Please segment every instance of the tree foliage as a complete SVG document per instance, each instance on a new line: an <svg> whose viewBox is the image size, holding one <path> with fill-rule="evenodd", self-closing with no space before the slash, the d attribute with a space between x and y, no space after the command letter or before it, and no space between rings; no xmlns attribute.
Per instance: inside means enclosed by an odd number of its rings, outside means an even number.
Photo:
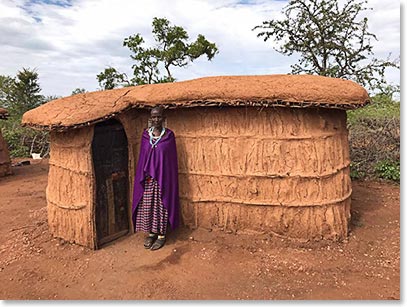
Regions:
<svg viewBox="0 0 407 307"><path fill-rule="evenodd" d="M134 73L134 77L131 81L135 84L146 84L168 82L173 82L175 79L170 70L171 67L184 67L204 54L210 62L219 51L215 44L210 42L200 33L194 42L188 42L189 36L185 29L179 26L173 26L167 19L154 17L152 24L152 32L157 45L156 47L145 47L143 38L139 33L124 39L123 45L129 48L132 53L131 58L136 61L132 68ZM165 71L165 75L161 74L162 67Z"/></svg>
<svg viewBox="0 0 407 307"><path fill-rule="evenodd" d="M0 76L0 102L9 112L12 117L21 117L25 112L38 106L45 102L44 96L40 94L41 90L38 77L38 73L34 70L24 68L18 72L15 78L7 76Z"/></svg>
<svg viewBox="0 0 407 307"><path fill-rule="evenodd" d="M71 94L71 95L75 95L83 93L86 93L87 92L86 89L82 88L77 88L73 90Z"/></svg>
<svg viewBox="0 0 407 307"><path fill-rule="evenodd" d="M8 98L11 92L12 87L15 81L15 79L9 76L0 75L0 105L4 106L5 107L9 105L8 102Z"/></svg>
<svg viewBox="0 0 407 307"><path fill-rule="evenodd" d="M129 84L126 74L118 72L115 68L111 67L108 67L102 72L97 75L97 79L100 86L103 90L109 90L125 84Z"/></svg>
<svg viewBox="0 0 407 307"><path fill-rule="evenodd" d="M386 68L393 67L399 68L399 59L391 61L390 56L385 60L374 58L372 39L377 40L376 36L368 30L368 18L360 16L364 11L369 10L366 6L368 0L346 0L341 6L338 0L291 0L283 10L284 20L276 20L264 21L261 25L257 26L252 30L262 30L256 35L265 41L272 39L277 42L276 51L289 56L295 53L299 53L301 57L298 63L291 66L293 74L303 73L350 79L372 89L386 88L386 82L384 75Z"/></svg>
<svg viewBox="0 0 407 307"><path fill-rule="evenodd" d="M41 90L38 73L34 70L24 68L20 71L18 71L16 77L0 75L0 107L6 108L10 115L9 120L0 120L0 128L9 148L11 157L26 157L34 152L42 155L47 154L49 147L48 132L44 131L37 131L27 128L21 126L22 115L27 111L44 103L55 98L54 96L45 97L40 94Z"/></svg>

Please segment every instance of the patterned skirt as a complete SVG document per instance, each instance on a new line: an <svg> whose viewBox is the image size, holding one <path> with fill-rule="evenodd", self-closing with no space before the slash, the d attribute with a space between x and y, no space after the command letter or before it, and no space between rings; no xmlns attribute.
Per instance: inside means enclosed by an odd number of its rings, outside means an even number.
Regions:
<svg viewBox="0 0 407 307"><path fill-rule="evenodd" d="M168 218L168 214L167 210L164 206L162 201L160 188L157 181L153 178L150 177L145 179L144 193L142 198L140 202L137 207L135 229L135 231L140 231L148 233L152 232L153 233L165 234L167 229Z"/></svg>

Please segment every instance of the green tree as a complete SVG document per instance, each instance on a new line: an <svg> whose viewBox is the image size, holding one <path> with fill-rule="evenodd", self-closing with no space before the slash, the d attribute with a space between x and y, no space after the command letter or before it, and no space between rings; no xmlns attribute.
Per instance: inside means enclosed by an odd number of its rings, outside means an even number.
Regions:
<svg viewBox="0 0 407 307"><path fill-rule="evenodd" d="M209 62L218 53L218 49L215 44L210 42L201 33L194 42L188 42L189 36L185 29L179 26L172 26L167 19L154 17L152 24L152 31L154 39L157 43L157 47L149 47L142 46L145 42L143 38L139 33L124 39L123 45L129 48L132 53L131 57L136 63L132 66L134 73L133 83L138 84L146 84L166 82L171 82L176 81L170 70L171 66L180 67L184 67L201 56L206 55ZM166 75L161 75L160 68L164 68Z"/></svg>
<svg viewBox="0 0 407 307"><path fill-rule="evenodd" d="M288 56L298 52L301 56L298 63L291 66L293 74L303 73L350 79L368 87L372 90L385 87L386 81L384 75L386 68L393 67L399 68L399 59L390 60L390 56L385 60L375 58L372 50L371 39L377 40L376 36L368 31L368 19L359 17L362 12L368 10L365 5L369 2L365 0L347 0L340 6L337 0L291 0L282 12L286 17L282 20L273 20L265 21L260 25L253 28L253 30L262 30L256 35L266 40L273 39L278 45L273 49Z"/></svg>
<svg viewBox="0 0 407 307"><path fill-rule="evenodd" d="M77 88L73 90L71 94L72 95L80 94L82 93L86 93L87 91L83 88Z"/></svg>
<svg viewBox="0 0 407 307"><path fill-rule="evenodd" d="M110 90L125 84L129 84L126 74L118 72L115 68L111 67L108 67L102 72L97 75L97 79L100 86L103 90Z"/></svg>
<svg viewBox="0 0 407 307"><path fill-rule="evenodd" d="M10 114L9 120L0 120L0 128L9 148L11 157L28 157L32 152L46 154L49 148L48 135L48 131L38 131L20 126L23 113L47 101L47 99L52 99L55 97L45 97L40 94L41 90L39 83L39 77L37 71L24 68L18 72L16 77L4 76L0 75L0 107L7 108Z"/></svg>
<svg viewBox="0 0 407 307"><path fill-rule="evenodd" d="M34 70L23 68L20 72L19 70L15 79L2 76L2 88L1 92L3 92L2 102L4 107L7 108L11 116L14 117L20 118L25 112L38 106L45 102L44 96L40 94L41 90L39 83L38 73Z"/></svg>
<svg viewBox="0 0 407 307"><path fill-rule="evenodd" d="M0 75L0 106L6 107L10 104L8 102L12 87L15 82L15 79L9 76Z"/></svg>

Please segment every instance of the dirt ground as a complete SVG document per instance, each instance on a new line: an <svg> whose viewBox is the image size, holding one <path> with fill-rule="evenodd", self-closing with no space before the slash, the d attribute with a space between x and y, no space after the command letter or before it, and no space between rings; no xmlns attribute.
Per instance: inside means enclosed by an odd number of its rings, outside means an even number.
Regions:
<svg viewBox="0 0 407 307"><path fill-rule="evenodd" d="M347 241L342 243L326 242L310 242L302 243L268 235L237 235L203 229L194 230L182 228L170 234L166 247L154 252L143 248L143 234L136 234L124 237L96 251L53 238L48 231L47 223L45 191L48 167L47 160L31 160L31 165L13 167L14 175L0 179L0 300L30 299L121 300L333 300L400 300L400 186L382 182L353 182L352 207L353 212L352 227Z"/></svg>

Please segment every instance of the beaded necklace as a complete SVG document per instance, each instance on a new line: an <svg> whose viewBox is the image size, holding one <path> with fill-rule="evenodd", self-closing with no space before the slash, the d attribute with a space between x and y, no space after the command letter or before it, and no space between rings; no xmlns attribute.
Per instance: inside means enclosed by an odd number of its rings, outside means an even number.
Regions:
<svg viewBox="0 0 407 307"><path fill-rule="evenodd" d="M150 144L152 147L156 147L158 143L161 139L165 132L165 128L163 127L160 135L159 136L155 136L153 135L154 127L152 127L148 129L148 133L150 138Z"/></svg>

